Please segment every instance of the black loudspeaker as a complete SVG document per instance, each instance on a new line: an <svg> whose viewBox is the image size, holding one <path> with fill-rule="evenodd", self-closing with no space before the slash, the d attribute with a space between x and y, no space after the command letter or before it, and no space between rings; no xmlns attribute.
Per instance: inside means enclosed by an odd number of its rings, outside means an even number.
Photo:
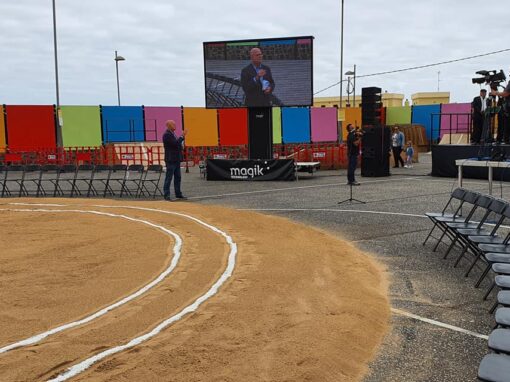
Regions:
<svg viewBox="0 0 510 382"><path fill-rule="evenodd" d="M249 159L273 159L272 144L272 108L268 107L263 108L248 108L248 120L249 124L248 128L249 132Z"/></svg>
<svg viewBox="0 0 510 382"><path fill-rule="evenodd" d="M361 175L365 177L377 177L390 176L389 167L390 132L389 127L381 126L365 127L362 142L362 150Z"/></svg>
<svg viewBox="0 0 510 382"><path fill-rule="evenodd" d="M381 100L382 100L381 93L382 89L377 87L369 87L365 88L362 88L362 101L361 105L362 109L362 126L373 126L380 125L381 121L381 110L383 106Z"/></svg>

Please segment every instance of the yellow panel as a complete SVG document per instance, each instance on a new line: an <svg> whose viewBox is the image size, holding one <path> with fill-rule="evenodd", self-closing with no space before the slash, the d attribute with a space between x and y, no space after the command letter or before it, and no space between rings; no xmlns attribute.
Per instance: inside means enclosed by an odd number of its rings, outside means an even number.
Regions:
<svg viewBox="0 0 510 382"><path fill-rule="evenodd" d="M188 130L185 142L186 146L218 146L217 109L193 108L184 108L184 128Z"/></svg>
<svg viewBox="0 0 510 382"><path fill-rule="evenodd" d="M347 136L347 132L345 127L350 123L351 124L356 127L361 127L362 123L362 117L361 108L357 107L351 107L353 108L348 108L344 109L345 116L344 120L342 124L342 136L344 141L346 140Z"/></svg>
<svg viewBox="0 0 510 382"><path fill-rule="evenodd" d="M3 106L0 105L0 152L5 152L6 141L5 134L5 125L4 110Z"/></svg>

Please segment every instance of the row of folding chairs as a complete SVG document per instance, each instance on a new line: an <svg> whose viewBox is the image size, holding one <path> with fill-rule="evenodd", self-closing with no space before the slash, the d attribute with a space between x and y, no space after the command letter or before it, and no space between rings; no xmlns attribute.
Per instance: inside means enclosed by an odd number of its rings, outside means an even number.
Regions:
<svg viewBox="0 0 510 382"><path fill-rule="evenodd" d="M496 327L489 336L488 345L491 352L484 357L479 366L478 373L479 380L493 382L510 381L510 233L507 228L502 227L504 221L510 218L510 204L506 201L461 188L457 188L453 191L449 200L441 212L434 212L425 214L433 221L433 226L423 243L434 237L432 232L440 232L433 250L436 251L440 243L449 239L449 244L443 255L444 259L455 249L459 249L454 267L468 254L472 255L473 259L465 274L466 278L478 262L483 263L482 270L474 287L479 287L483 279L492 271L493 275L493 281L483 297L485 301L496 287L500 290L490 311L495 314Z"/></svg>
<svg viewBox="0 0 510 382"><path fill-rule="evenodd" d="M162 165L150 165L146 168L142 165L93 165L85 164L76 166L71 164L61 166L50 164L48 165L12 165L6 166L0 165L0 189L1 197L20 196L68 196L72 197L79 196L89 197L93 196L146 197L164 196L160 186L163 170Z"/></svg>

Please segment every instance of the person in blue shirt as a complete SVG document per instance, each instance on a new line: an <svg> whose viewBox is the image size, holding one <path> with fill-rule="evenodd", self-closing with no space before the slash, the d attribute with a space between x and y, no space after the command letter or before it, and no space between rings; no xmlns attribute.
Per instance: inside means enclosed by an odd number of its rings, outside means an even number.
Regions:
<svg viewBox="0 0 510 382"><path fill-rule="evenodd" d="M250 64L243 68L241 74L241 85L245 94L245 105L249 107L267 107L271 106L271 96L275 87L275 83L270 68L262 63L263 52L258 48L252 48L250 51Z"/></svg>
<svg viewBox="0 0 510 382"><path fill-rule="evenodd" d="M164 199L168 201L172 201L170 194L170 186L173 178L174 182L175 197L182 200L186 199L181 190L181 173L180 164L183 159L183 142L187 132L186 128L183 132L181 137L177 137L175 133L176 127L175 121L169 120L165 123L167 128L162 138L164 147L165 155L166 172L163 189Z"/></svg>
<svg viewBox="0 0 510 382"><path fill-rule="evenodd" d="M401 153L405 143L405 138L404 134L400 131L398 126L393 127L392 142L392 149L394 160L394 164L395 162L394 168L399 168L399 162L403 168L404 166L404 162L402 158L401 157Z"/></svg>

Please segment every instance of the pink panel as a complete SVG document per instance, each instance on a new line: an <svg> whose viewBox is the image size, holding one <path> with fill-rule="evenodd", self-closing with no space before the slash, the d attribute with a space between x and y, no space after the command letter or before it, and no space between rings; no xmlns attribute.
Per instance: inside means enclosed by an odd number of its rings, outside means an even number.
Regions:
<svg viewBox="0 0 510 382"><path fill-rule="evenodd" d="M311 138L312 142L329 142L338 140L337 121L337 108L311 108Z"/></svg>
<svg viewBox="0 0 510 382"><path fill-rule="evenodd" d="M156 141L161 142L163 133L165 132L166 128L165 122L168 120L174 120L176 124L176 133L179 137L182 132L182 126L181 107L156 107L146 106L144 108L146 141Z"/></svg>
<svg viewBox="0 0 510 382"><path fill-rule="evenodd" d="M454 103L452 104L443 104L441 108L441 124L440 137L447 133L467 133L469 130L471 103Z"/></svg>

